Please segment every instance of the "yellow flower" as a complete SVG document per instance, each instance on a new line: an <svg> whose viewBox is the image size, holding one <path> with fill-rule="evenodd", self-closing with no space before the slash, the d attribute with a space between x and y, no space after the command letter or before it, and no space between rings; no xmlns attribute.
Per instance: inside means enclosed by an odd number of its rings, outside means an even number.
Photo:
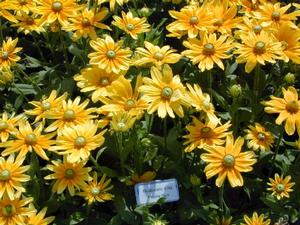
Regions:
<svg viewBox="0 0 300 225"><path fill-rule="evenodd" d="M239 55L236 60L237 63L245 63L246 61L245 70L248 74L254 69L257 63L265 65L265 62L274 63L276 59L282 59L283 54L282 49L281 43L277 41L275 37L271 34L261 30L260 34L256 35L253 31L246 34L241 35L242 44L236 43L237 50L234 53Z"/></svg>
<svg viewBox="0 0 300 225"><path fill-rule="evenodd" d="M5 197L0 200L0 224L7 225L21 225L25 224L26 217L31 215L35 213L35 209L31 208L30 209L27 205L33 201L33 198L26 198L20 199L22 198L12 200L7 197Z"/></svg>
<svg viewBox="0 0 300 225"><path fill-rule="evenodd" d="M98 202L103 202L111 200L114 196L112 194L108 193L113 187L113 185L110 185L111 181L111 179L107 179L106 181L106 175L104 174L101 178L99 182L98 181L98 177L96 172L94 172L93 176L93 180L89 182L89 183L82 188L83 192L79 192L81 193L77 194L83 197L87 200L89 205L97 201Z"/></svg>
<svg viewBox="0 0 300 225"><path fill-rule="evenodd" d="M185 148L185 152L190 152L197 148L201 149L202 148L206 145L220 145L224 144L225 140L224 140L226 136L230 134L232 132L228 132L228 129L231 125L229 121L223 125L219 126L217 125L219 124L211 121L206 121L206 123L202 123L201 121L194 117L193 116L193 120L192 125L187 125L186 128L189 132L190 133L182 137L187 139L184 143L184 145L189 145Z"/></svg>
<svg viewBox="0 0 300 225"><path fill-rule="evenodd" d="M54 131L53 133L43 135L42 132L43 128L43 124L41 123L33 130L28 121L20 120L19 123L19 131L16 135L16 140L11 140L1 144L0 146L6 148L2 153L3 156L6 156L16 152L19 152L19 156L25 156L28 152L32 152L32 150L42 158L46 160L50 160L49 159L44 150L48 150L49 149L51 145L55 144L55 141L51 140L55 135Z"/></svg>
<svg viewBox="0 0 300 225"><path fill-rule="evenodd" d="M134 39L138 39L138 34L139 34L151 31L149 30L150 26L147 22L147 20L144 16L143 18L136 17L135 18L131 12L129 12L126 14L122 10L122 18L121 18L117 16L113 16L114 21L111 23L127 33L128 34Z"/></svg>
<svg viewBox="0 0 300 225"><path fill-rule="evenodd" d="M154 171L147 171L141 175L136 174L136 173L131 176L130 180L126 181L126 185L134 185L138 183L144 182L148 182L152 180L156 177L156 172Z"/></svg>
<svg viewBox="0 0 300 225"><path fill-rule="evenodd" d="M289 176L283 177L283 175L279 176L276 172L274 179L270 178L269 177L269 181L271 182L267 183L270 187L266 190L272 191L272 195L277 196L275 197L279 200L285 197L288 198L289 198L289 192L291 192L293 191L292 187L296 184L294 182L290 182L291 178L291 176Z"/></svg>
<svg viewBox="0 0 300 225"><path fill-rule="evenodd" d="M160 118L164 118L168 115L173 118L175 118L174 111L179 117L183 117L184 113L182 105L188 105L187 100L185 94L185 89L180 80L179 74L173 77L173 73L171 67L167 64L163 66L161 72L158 68L154 67L151 68L151 78L145 77L143 79L144 85L138 88L142 95L142 99L149 103L148 109L148 113L151 114L157 111Z"/></svg>
<svg viewBox="0 0 300 225"><path fill-rule="evenodd" d="M0 87L3 86L7 85L12 82L14 78L14 74L12 72L9 67L4 67L0 68Z"/></svg>
<svg viewBox="0 0 300 225"><path fill-rule="evenodd" d="M115 81L119 79L122 74L110 73L106 72L105 70L101 69L97 66L92 66L94 67L88 67L81 70L79 74L74 75L74 80L77 81L77 85L80 89L81 87L81 92L88 92L92 91L92 95L91 98L93 102L97 102L98 101L100 96L106 96L110 95L110 91L114 85Z"/></svg>
<svg viewBox="0 0 300 225"><path fill-rule="evenodd" d="M104 131L97 133L98 125L91 121L88 121L85 123L77 126L65 127L58 136L56 142L56 146L52 146L50 149L51 151L55 151L63 155L67 155L68 162L72 163L77 162L81 160L88 160L91 151L99 147L104 143L104 139L103 134L106 132Z"/></svg>
<svg viewBox="0 0 300 225"><path fill-rule="evenodd" d="M285 121L285 130L288 135L293 135L295 131L295 127L297 127L298 132L300 135L300 100L298 99L298 95L297 91L294 87L290 86L287 90L284 88L282 88L283 96L283 98L279 98L274 96L271 96L271 100L262 103L266 106L264 110L268 113L279 113L279 115L276 120L275 123L279 125L284 121Z"/></svg>
<svg viewBox="0 0 300 225"><path fill-rule="evenodd" d="M137 56L137 60L134 62L136 66L139 66L147 64L151 64L159 68L164 64L173 64L179 61L181 57L181 55L176 53L175 54L176 50L172 49L171 50L169 45L164 46L161 48L158 46L156 46L149 42L146 41L144 42L145 48L138 47L136 50Z"/></svg>
<svg viewBox="0 0 300 225"><path fill-rule="evenodd" d="M209 12L208 7L203 6L201 7L197 7L193 5L190 5L183 8L178 12L174 10L170 10L169 13L170 14L172 18L177 19L166 27L169 32L174 33L175 31L175 33L179 32L183 34L187 33L189 38L196 38L200 30L208 30L206 29L212 27L213 20L212 13Z"/></svg>
<svg viewBox="0 0 300 225"><path fill-rule="evenodd" d="M198 111L203 111L206 115L208 117L209 121L213 122L214 124L219 123L219 120L215 114L215 110L213 105L211 102L210 96L207 94L202 92L202 91L198 84L194 84L194 88L189 84L187 84L189 91L187 94L189 99L190 104Z"/></svg>
<svg viewBox="0 0 300 225"><path fill-rule="evenodd" d="M62 107L59 109L48 113L47 118L54 119L56 120L45 129L46 132L50 132L53 131L58 130L58 133L63 129L66 127L71 126L82 124L89 120L90 120L96 117L96 116L90 114L96 111L96 109L94 108L89 108L85 109L88 105L89 104L89 100L88 99L84 101L84 102L80 104L81 99L78 95L73 102L70 98L68 101L64 100L62 102Z"/></svg>
<svg viewBox="0 0 300 225"><path fill-rule="evenodd" d="M105 2L109 2L110 7L110 11L114 11L115 8L117 3L118 6L123 6L123 4L128 2L130 0L99 0L99 4L101 4Z"/></svg>
<svg viewBox="0 0 300 225"><path fill-rule="evenodd" d="M232 221L232 217L217 217L216 219L216 223L214 224L210 224L213 225L234 225L230 222Z"/></svg>
<svg viewBox="0 0 300 225"><path fill-rule="evenodd" d="M5 111L2 115L2 118L0 118L0 138L1 142L6 142L8 139L10 134L15 134L17 131L16 127L17 123L23 116L23 115L14 116L14 114L10 115L10 118L9 116Z"/></svg>
<svg viewBox="0 0 300 225"><path fill-rule="evenodd" d="M226 143L225 147L219 146L209 146L207 145L203 148L209 153L204 153L200 156L202 160L208 163L204 171L208 179L218 174L218 178L216 180L216 186L221 187L223 184L226 177L228 178L229 182L232 187L240 186L244 185L243 177L241 176L241 172L249 172L253 170L252 165L256 163L255 155L253 151L240 152L245 140L239 136L235 142L233 137L231 134L226 136Z"/></svg>
<svg viewBox="0 0 300 225"><path fill-rule="evenodd" d="M35 1L31 0L9 0L8 2L7 0L8 6L9 8L15 10L17 13L17 15L22 12L27 14L32 11L33 8L37 6L36 5Z"/></svg>
<svg viewBox="0 0 300 225"><path fill-rule="evenodd" d="M275 34L275 36L282 45L283 47L283 52L286 57L291 60L295 63L300 64L300 30L298 29L292 28L285 23L286 24L284 24L280 26Z"/></svg>
<svg viewBox="0 0 300 225"><path fill-rule="evenodd" d="M36 214L36 213L33 214L28 217L26 223L28 225L47 225L52 223L55 217L53 216L45 218L44 219L47 209L47 207L44 207L40 212Z"/></svg>
<svg viewBox="0 0 300 225"><path fill-rule="evenodd" d="M21 12L20 15L16 15L16 19L19 21L11 25L13 27L18 27L17 31L19 32L23 32L26 35L33 32L34 31L38 33L38 34L41 32L45 32L45 29L41 26L40 19L37 15L38 14L31 15Z"/></svg>
<svg viewBox="0 0 300 225"><path fill-rule="evenodd" d="M86 8L80 14L76 16L69 19L70 23L64 26L63 29L67 31L74 31L73 38L75 41L81 38L81 37L85 38L89 37L93 40L97 39L97 35L95 29L96 28L111 30L110 27L100 22L105 19L108 14L108 10L106 8L102 8L95 14L94 9L89 10Z"/></svg>
<svg viewBox="0 0 300 225"><path fill-rule="evenodd" d="M11 9L10 6L9 2L7 1L3 1L1 2L0 3L0 18L2 17L14 23L17 22L16 18L7 10Z"/></svg>
<svg viewBox="0 0 300 225"><path fill-rule="evenodd" d="M21 59L20 57L15 54L19 52L23 49L20 47L16 47L18 40L18 38L14 39L13 41L11 37L6 41L3 41L2 47L0 49L0 68L3 67L9 67L14 64Z"/></svg>
<svg viewBox="0 0 300 225"><path fill-rule="evenodd" d="M300 16L300 12L299 10L295 10L291 13L287 13L287 12L291 6L291 4L288 4L282 7L280 7L281 2L279 2L274 4L272 3L266 3L260 6L258 11L254 13L254 16L261 21L262 21L262 26L274 26L276 27L285 23L292 27L297 28L293 21L296 21L298 16Z"/></svg>
<svg viewBox="0 0 300 225"><path fill-rule="evenodd" d="M34 1L38 4L37 5L32 11L43 16L41 18L41 23L44 24L51 24L57 21L62 25L65 25L69 23L68 20L70 17L74 17L82 7L82 6L77 5L76 1L74 0L36 0Z"/></svg>
<svg viewBox="0 0 300 225"><path fill-rule="evenodd" d="M67 161L66 157L64 157L64 161L62 162L56 161L52 161L53 165L47 165L47 168L54 173L46 176L44 179L49 180L53 179L56 180L52 188L52 192L59 194L60 194L67 188L71 196L75 196L75 189L79 190L81 188L85 186L87 181L90 181L92 178L88 175L92 168L88 167L84 167L86 163L86 161L80 161L75 163L71 163Z"/></svg>
<svg viewBox="0 0 300 225"><path fill-rule="evenodd" d="M109 114L117 112L122 111L126 112L133 116L140 118L144 114L144 110L147 109L148 105L144 100L139 97L138 89L142 84L142 77L138 75L136 82L134 90L132 90L131 81L126 79L123 77L114 82L114 86L112 87L110 96L106 97L99 97L100 101L105 104L98 109L98 113L105 114Z"/></svg>
<svg viewBox="0 0 300 225"><path fill-rule="evenodd" d="M255 211L252 216L252 218L250 218L246 215L244 215L244 219L245 223L240 224L243 225L268 225L272 222L271 221L270 219L264 220L265 219L264 214L261 214L259 217L258 215Z"/></svg>
<svg viewBox="0 0 300 225"><path fill-rule="evenodd" d="M189 49L182 52L182 54L190 58L193 64L198 64L198 66L201 71L210 70L213 68L215 62L222 70L224 70L224 66L221 59L226 59L232 57L227 53L232 47L231 45L232 41L228 39L226 35L221 35L218 39L215 33L212 34L204 35L201 40L197 39L190 39L187 41L183 41L183 45Z"/></svg>
<svg viewBox="0 0 300 225"><path fill-rule="evenodd" d="M47 99L46 96L43 96L41 101L32 101L28 103L32 105L36 108L29 110L25 110L25 113L28 115L36 116L34 122L38 122L38 121L42 120L44 121L47 117L48 119L47 115L52 112L52 113L56 111L61 107L63 100L65 100L67 96L67 93L65 93L61 96L59 97L57 96L57 92L56 90L52 90L52 91Z"/></svg>
<svg viewBox="0 0 300 225"><path fill-rule="evenodd" d="M112 130L114 130L116 132L125 132L132 128L137 118L134 116L123 111L119 111L115 113L113 113L110 123Z"/></svg>
<svg viewBox="0 0 300 225"><path fill-rule="evenodd" d="M16 198L16 196L20 196L21 194L22 193L26 191L24 187L22 187L21 183L26 182L30 180L30 176L24 174L30 167L29 165L25 166L22 166L23 163L25 159L25 157L19 157L15 158L14 154L10 154L6 161L4 158L0 157L0 198L7 194L8 197L12 200Z"/></svg>
<svg viewBox="0 0 300 225"><path fill-rule="evenodd" d="M123 42L124 41L119 41L115 43L113 39L109 36L106 36L105 39L96 38L98 39L96 41L92 40L90 42L91 47L96 51L89 54L88 55L91 64L99 66L101 69L105 69L108 73L115 72L113 73L118 73L121 71L126 71L129 69L131 52L129 48L122 49L121 47Z"/></svg>
<svg viewBox="0 0 300 225"><path fill-rule="evenodd" d="M245 137L246 140L249 140L248 145L247 143L248 148L252 148L253 150L257 150L259 149L263 151L268 150L270 150L270 148L274 142L274 139L272 134L266 130L263 126L258 123L255 123L255 126L249 126L249 129L246 129L247 134Z"/></svg>

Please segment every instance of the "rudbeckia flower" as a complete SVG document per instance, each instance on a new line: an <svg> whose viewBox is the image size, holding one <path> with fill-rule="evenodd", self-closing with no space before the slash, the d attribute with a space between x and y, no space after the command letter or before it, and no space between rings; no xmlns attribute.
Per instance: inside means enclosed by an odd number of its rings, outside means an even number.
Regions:
<svg viewBox="0 0 300 225"><path fill-rule="evenodd" d="M244 215L244 221L245 223L240 224L242 225L268 225L272 222L271 221L270 219L265 220L265 218L264 214L258 215L255 211L252 216L252 218L250 218L246 215Z"/></svg>
<svg viewBox="0 0 300 225"><path fill-rule="evenodd" d="M296 184L294 182L290 182L291 178L291 176L289 176L283 177L283 175L279 176L276 172L274 179L270 178L269 179L270 182L268 184L270 187L266 190L272 191L272 195L273 195L279 200L285 197L288 198L290 197L289 192L291 192L293 191L292 187Z"/></svg>
<svg viewBox="0 0 300 225"><path fill-rule="evenodd" d="M250 140L248 142L248 148L252 148L253 150L257 150L259 149L264 151L266 150L270 150L270 148L274 142L274 139L272 134L266 130L263 126L258 123L255 123L255 126L249 126L249 129L246 129L247 134L245 137L246 140Z"/></svg>
<svg viewBox="0 0 300 225"><path fill-rule="evenodd" d="M0 48L0 68L3 67L9 67L12 65L17 64L15 63L21 59L16 53L20 52L23 49L20 47L16 47L18 40L18 38L17 38L13 40L10 37L7 41L3 41L3 43L1 47Z"/></svg>

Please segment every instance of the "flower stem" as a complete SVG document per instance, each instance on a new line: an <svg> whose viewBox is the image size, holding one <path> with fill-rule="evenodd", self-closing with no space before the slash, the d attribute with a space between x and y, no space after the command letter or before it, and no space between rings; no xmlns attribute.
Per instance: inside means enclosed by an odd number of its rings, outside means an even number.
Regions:
<svg viewBox="0 0 300 225"><path fill-rule="evenodd" d="M280 144L283 137L284 130L281 126L280 129L280 133L278 138L276 144L275 152L272 159L272 166L270 171L269 172L268 177L270 177L273 172L274 171L276 158L278 154Z"/></svg>
<svg viewBox="0 0 300 225"><path fill-rule="evenodd" d="M222 213L224 210L224 197L223 199L224 195L224 183L219 189L219 208L220 206Z"/></svg>
<svg viewBox="0 0 300 225"><path fill-rule="evenodd" d="M162 120L164 120L163 124L163 128L164 140L164 147L166 151L167 149L167 117L166 117Z"/></svg>

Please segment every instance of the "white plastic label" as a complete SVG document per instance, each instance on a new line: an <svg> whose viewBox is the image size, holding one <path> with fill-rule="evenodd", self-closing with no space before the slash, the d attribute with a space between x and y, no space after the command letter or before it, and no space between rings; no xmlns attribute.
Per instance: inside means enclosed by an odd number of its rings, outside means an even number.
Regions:
<svg viewBox="0 0 300 225"><path fill-rule="evenodd" d="M135 192L136 200L138 205L145 204L153 203L157 202L160 198L164 198L165 202L169 202L178 201L179 199L179 193L177 180L173 178L174 179L161 180L157 180L145 183L139 183L135 185Z"/></svg>

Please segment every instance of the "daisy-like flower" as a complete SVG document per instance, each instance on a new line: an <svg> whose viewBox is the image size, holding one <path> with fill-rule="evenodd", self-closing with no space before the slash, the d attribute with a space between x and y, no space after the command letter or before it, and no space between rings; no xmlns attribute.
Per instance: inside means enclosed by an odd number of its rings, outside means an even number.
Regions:
<svg viewBox="0 0 300 225"><path fill-rule="evenodd" d="M106 132L104 131L97 133L98 127L93 121L88 121L84 124L78 125L77 126L65 127L62 131L58 136L56 142L56 146L52 146L50 149L51 151L55 151L63 155L67 155L68 162L73 163L82 160L88 160L91 151L99 147L104 143L104 139L103 134Z"/></svg>
<svg viewBox="0 0 300 225"><path fill-rule="evenodd" d="M40 19L37 14L32 14L34 15L23 13L25 12L21 12L20 15L16 15L16 19L19 21L11 25L13 27L18 27L17 31L19 32L23 32L26 35L33 32L34 31L38 33L45 32L45 29L41 26Z"/></svg>
<svg viewBox="0 0 300 225"><path fill-rule="evenodd" d="M187 87L189 91L187 94L189 99L190 104L198 111L203 111L206 115L208 117L209 121L213 122L214 124L219 123L219 120L215 114L215 109L212 103L211 102L210 96L206 93L205 92L204 94L199 86L200 85L194 84L194 87L193 87L189 84L187 84Z"/></svg>
<svg viewBox="0 0 300 225"><path fill-rule="evenodd" d="M173 76L172 68L167 64L163 66L161 72L158 68L154 67L151 68L151 78L145 77L143 79L144 85L138 88L142 95L142 99L149 103L148 109L148 113L151 114L157 111L160 118L164 118L168 115L173 118L175 118L175 114L180 117L184 117L183 105L188 106L188 103L185 94L185 89L180 79L179 75Z"/></svg>
<svg viewBox="0 0 300 225"><path fill-rule="evenodd" d="M14 75L10 68L8 67L4 67L0 68L0 86L4 86L10 84L10 82L14 79Z"/></svg>
<svg viewBox="0 0 300 225"><path fill-rule="evenodd" d="M297 28L293 21L296 21L298 16L300 16L300 12L299 10L295 10L291 13L287 13L287 12L292 5L290 4L285 5L287 6L280 7L281 2L279 2L274 4L272 3L266 3L260 6L258 11L254 13L254 16L261 21L262 21L262 26L274 26L276 27L281 25L285 23L292 27Z"/></svg>
<svg viewBox="0 0 300 225"><path fill-rule="evenodd" d="M217 31L223 34L229 34L229 36L232 32L232 29L235 28L238 23L241 22L241 18L237 17L236 18L237 12L237 5L235 4L229 4L229 0L226 0L222 1L217 1L219 2L213 1L209 6L209 7L213 13L214 20L213 23L213 27L210 32L214 32Z"/></svg>
<svg viewBox="0 0 300 225"><path fill-rule="evenodd" d="M264 214L258 215L255 211L252 216L252 218L250 218L246 215L244 215L244 221L245 223L240 224L242 225L268 225L272 222L271 221L270 219L265 220L265 218Z"/></svg>
<svg viewBox="0 0 300 225"><path fill-rule="evenodd" d="M11 8L8 6L10 6L8 1L1 1L0 4L0 18L2 17L8 20L9 21L14 23L17 22L16 18L7 10Z"/></svg>
<svg viewBox="0 0 300 225"><path fill-rule="evenodd" d="M203 6L201 7L197 7L193 5L189 5L181 9L180 12L175 11L170 9L169 14L170 14L172 18L177 19L166 27L168 31L172 33L175 32L175 33L180 32L187 33L189 38L196 38L200 30L205 30L205 31L212 26L213 20L212 14L213 13L209 12L208 7Z"/></svg>
<svg viewBox="0 0 300 225"><path fill-rule="evenodd" d="M45 150L49 149L51 145L55 144L55 141L50 139L55 136L55 132L48 134L43 135L42 133L43 129L43 124L41 123L33 130L28 121L20 120L19 123L19 132L14 135L16 135L16 139L5 142L0 145L1 147L5 147L6 148L1 154L4 156L6 156L16 152L19 152L19 156L25 156L28 152L32 152L33 149L42 159L49 160L48 156L46 155Z"/></svg>
<svg viewBox="0 0 300 225"><path fill-rule="evenodd" d="M119 6L124 6L122 5L126 3L130 0L100 0L99 3L100 4L105 3L103 2L108 2L110 6L110 11L114 11L114 10L117 4Z"/></svg>
<svg viewBox="0 0 300 225"><path fill-rule="evenodd" d="M144 182L148 182L153 180L156 176L156 172L154 171L146 171L146 172L140 175L135 173L131 176L130 180L126 181L126 185L134 185L138 183Z"/></svg>
<svg viewBox="0 0 300 225"><path fill-rule="evenodd" d="M57 21L62 25L66 25L69 23L68 20L71 17L75 17L78 12L83 7L78 5L75 0L34 0L37 4L37 6L32 10L36 13L42 15L41 19L41 23L44 24L51 24Z"/></svg>
<svg viewBox="0 0 300 225"><path fill-rule="evenodd" d="M263 27L261 23L262 23L261 21L254 18L249 18L245 16L242 18L242 22L238 23L235 27L239 29L235 31L235 38L240 39L240 35L245 34L243 35L247 35L249 33L254 33L257 35L259 35L263 29L266 33L271 32L277 31L273 28L273 29L269 27Z"/></svg>
<svg viewBox="0 0 300 225"><path fill-rule="evenodd" d="M46 210L47 212L47 207L44 207L40 212L36 213L35 213L31 215L27 218L26 224L31 225L47 225L52 223L55 218L54 216L48 217L45 218Z"/></svg>
<svg viewBox="0 0 300 225"><path fill-rule="evenodd" d="M171 50L169 45L164 46L161 48L158 46L156 46L149 42L146 41L144 42L145 48L138 47L136 50L137 56L137 60L134 62L136 66L142 66L140 65L150 64L155 66L159 68L164 64L173 64L179 61L181 57L181 55L176 53L175 54L176 50L172 49Z"/></svg>
<svg viewBox="0 0 300 225"><path fill-rule="evenodd" d="M24 116L22 115L14 116L14 114L13 114L9 116L8 113L4 112L2 115L2 119L0 116L0 138L1 142L6 142L8 139L10 134L16 133L17 132L16 125L17 127L17 122Z"/></svg>
<svg viewBox="0 0 300 225"><path fill-rule="evenodd" d="M23 188L21 183L26 182L30 180L30 176L24 174L30 167L29 165L25 166L22 166L23 161L24 163L25 157L19 157L15 158L14 154L12 154L5 160L4 158L0 157L0 198L1 198L5 195L7 195L11 200L15 199L16 196L20 196L21 194L22 193L26 191L24 187Z"/></svg>
<svg viewBox="0 0 300 225"><path fill-rule="evenodd" d="M113 16L114 21L111 23L127 33L128 34L134 39L138 39L138 34L139 34L151 31L150 30L150 26L147 22L147 20L144 16L143 18L136 17L135 18L131 12L126 13L122 11L122 18L117 16Z"/></svg>
<svg viewBox="0 0 300 225"><path fill-rule="evenodd" d="M3 67L9 67L14 64L22 58L15 54L19 52L23 49L20 47L16 47L18 40L18 38L14 39L14 40L10 37L7 41L3 41L2 47L0 47L0 68Z"/></svg>
<svg viewBox="0 0 300 225"><path fill-rule="evenodd" d="M13 200L9 199L6 195L0 201L0 224L7 225L21 225L26 224L25 222L27 217L35 213L35 209L33 208L28 207L28 203L29 205L33 200L33 198L17 198Z"/></svg>
<svg viewBox="0 0 300 225"><path fill-rule="evenodd" d="M54 119L56 120L48 126L45 130L45 132L49 132L53 131L58 130L58 133L63 129L66 127L71 126L82 124L83 124L87 121L92 119L96 117L97 116L91 115L91 114L97 110L94 108L86 108L89 103L89 101L87 98L83 103L79 104L81 99L78 95L73 102L70 98L68 101L64 100L62 102L62 107L59 109L48 113L47 118Z"/></svg>
<svg viewBox="0 0 300 225"><path fill-rule="evenodd" d="M300 30L298 29L292 28L285 23L278 28L276 34L275 32L275 36L280 43L281 41L281 43L283 47L283 52L286 57L295 63L300 64Z"/></svg>
<svg viewBox="0 0 300 225"><path fill-rule="evenodd" d="M253 150L257 150L259 149L263 151L268 150L270 150L270 148L274 142L274 139L272 134L266 130L263 126L258 123L255 123L255 126L249 126L249 129L246 129L247 134L245 137L246 140L249 140L248 145L247 143L248 148L252 148Z"/></svg>
<svg viewBox="0 0 300 225"><path fill-rule="evenodd" d="M245 68L245 72L249 73L254 69L257 63L265 65L265 62L274 63L276 59L283 59L283 48L280 42L277 41L275 37L271 34L261 30L261 34L257 35L253 32L241 35L242 44L236 43L237 50L234 53L239 55L236 60L237 63L246 63Z"/></svg>
<svg viewBox="0 0 300 225"><path fill-rule="evenodd" d="M126 71L129 69L131 52L129 48L121 48L122 46L123 41L119 41L115 43L113 39L109 36L107 36L103 39L97 38L97 40L91 40L90 43L91 47L96 51L89 54L88 55L91 64L99 66L101 69L105 69L108 73L115 72L113 73L118 73L121 71Z"/></svg>
<svg viewBox="0 0 300 225"><path fill-rule="evenodd" d="M267 101L263 103L265 106L265 112L270 113L279 113L279 115L276 120L275 123L279 125L283 123L285 120L285 130L288 135L293 135L295 131L295 127L297 127L298 132L300 135L300 100L298 99L298 95L297 91L294 87L290 86L287 90L284 88L282 88L283 96L283 98L279 98L274 96L271 96L271 100Z"/></svg>
<svg viewBox="0 0 300 225"><path fill-rule="evenodd" d="M25 113L28 115L35 116L35 121L33 122L37 122L41 120L45 120L46 119L48 114L57 110L61 107L63 100L65 100L67 97L67 93L65 93L61 96L58 97L57 95L57 91L56 90L52 90L52 91L47 99L46 96L43 96L41 101L32 101L28 103L32 105L36 108L29 110L25 110Z"/></svg>
<svg viewBox="0 0 300 225"><path fill-rule="evenodd" d="M113 131L118 132L125 132L132 128L137 118L134 116L127 113L123 111L119 111L115 113L114 112L111 118L110 124Z"/></svg>
<svg viewBox="0 0 300 225"><path fill-rule="evenodd" d="M279 200L285 197L288 198L290 197L289 192L291 192L293 191L292 187L296 184L294 182L290 182L291 178L291 176L289 176L283 177L283 175L279 176L276 172L274 179L270 178L269 177L269 181L271 182L267 183L270 187L266 190L272 191L272 195L273 195Z"/></svg>
<svg viewBox="0 0 300 225"><path fill-rule="evenodd" d="M72 37L75 41L81 38L81 37L85 38L90 37L90 39L95 40L97 39L97 35L95 29L96 28L111 30L110 27L100 22L103 20L107 17L108 13L108 12L107 8L101 8L95 15L95 11L94 9L88 10L87 8L83 10L81 14L77 15L76 16L69 19L70 23L64 26L63 29L67 31L71 31L75 32Z"/></svg>
<svg viewBox="0 0 300 225"><path fill-rule="evenodd" d="M98 202L103 202L111 200L114 196L112 194L108 193L113 187L114 186L109 183L111 183L111 179L106 179L106 175L104 174L101 178L99 182L98 181L98 177L96 172L94 172L93 176L93 180L91 181L81 189L84 191L77 194L83 197L87 200L89 205L97 201Z"/></svg>
<svg viewBox="0 0 300 225"><path fill-rule="evenodd" d="M216 180L216 186L221 187L223 184L226 177L228 178L229 182L232 187L243 186L244 182L240 172L249 172L253 170L252 165L256 163L255 155L253 151L240 152L245 140L239 136L235 142L232 134L228 135L227 134L225 147L221 146L209 146L207 145L203 148L208 152L202 154L201 157L202 160L208 163L204 171L206 174L207 180L214 176L218 174L218 178Z"/></svg>
<svg viewBox="0 0 300 225"><path fill-rule="evenodd" d="M219 124L211 121L206 121L206 123L202 123L201 121L194 117L193 116L193 120L192 125L187 125L186 128L189 132L189 134L183 136L183 138L187 139L184 143L184 145L189 145L185 148L185 152L190 152L197 148L201 149L202 148L206 145L220 145L224 144L225 140L225 137L231 133L227 130L231 125L229 121L223 125L219 126L217 125Z"/></svg>
<svg viewBox="0 0 300 225"><path fill-rule="evenodd" d="M53 165L47 165L47 168L54 173L46 176L44 179L48 180L52 180L52 179L56 180L52 188L52 192L59 194L60 194L67 188L71 196L75 196L75 189L77 189L78 190L86 185L86 182L90 181L92 178L88 175L92 168L88 167L84 167L87 161L83 161L83 160L75 163L71 163L67 161L66 157L64 157L64 161L63 162L57 161L52 161Z"/></svg>
<svg viewBox="0 0 300 225"><path fill-rule="evenodd" d="M110 95L112 87L114 86L115 81L116 81L121 78L121 74L109 73L102 69L101 70L98 66L94 66L92 67L88 67L81 70L79 74L74 75L74 80L77 81L77 85L81 90L81 92L88 92L92 91L92 95L91 98L93 102L97 102L98 101L100 96L106 96Z"/></svg>
<svg viewBox="0 0 300 225"><path fill-rule="evenodd" d="M233 217L217 217L216 219L216 223L214 224L210 224L213 225L231 225L232 223L231 224L232 218Z"/></svg>
<svg viewBox="0 0 300 225"><path fill-rule="evenodd" d="M213 68L214 64L216 64L224 71L224 66L221 59L226 59L232 57L227 53L232 47L232 41L228 39L226 35L221 35L218 39L215 33L212 34L204 35L201 40L197 39L190 39L187 41L183 41L183 45L189 49L182 52L182 54L190 58L193 64L198 64L198 66L201 71L210 70Z"/></svg>
<svg viewBox="0 0 300 225"><path fill-rule="evenodd" d="M22 12L28 14L36 5L35 1L29 0L9 0L8 2L7 0L8 7L13 10L17 11L17 15L18 14Z"/></svg>
<svg viewBox="0 0 300 225"><path fill-rule="evenodd" d="M127 78L122 77L117 81L115 81L114 85L111 91L111 95L107 97L99 97L100 101L105 104L98 109L98 113L111 115L111 113L122 111L126 112L133 116L140 118L144 114L144 110L147 110L148 105L144 100L140 98L140 93L138 93L138 89L142 84L142 77L138 75L136 82L134 90L131 85L131 81L126 79Z"/></svg>

